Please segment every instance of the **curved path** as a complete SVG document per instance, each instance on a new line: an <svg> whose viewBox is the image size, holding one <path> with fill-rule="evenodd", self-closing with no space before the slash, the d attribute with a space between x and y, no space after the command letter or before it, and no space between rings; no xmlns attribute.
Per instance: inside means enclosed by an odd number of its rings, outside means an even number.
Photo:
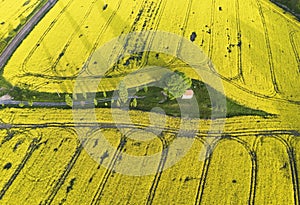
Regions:
<svg viewBox="0 0 300 205"><path fill-rule="evenodd" d="M13 54L14 52L21 43L25 38L32 30L36 25L51 8L56 4L58 0L49 0L35 15L31 18L17 34L4 50L0 56L0 69L4 67L7 62Z"/></svg>

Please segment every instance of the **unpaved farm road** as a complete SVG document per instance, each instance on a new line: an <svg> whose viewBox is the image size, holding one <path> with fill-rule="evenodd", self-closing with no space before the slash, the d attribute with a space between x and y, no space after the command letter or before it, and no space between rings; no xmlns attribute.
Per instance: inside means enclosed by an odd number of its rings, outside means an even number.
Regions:
<svg viewBox="0 0 300 205"><path fill-rule="evenodd" d="M58 0L49 0L34 16L30 19L16 35L4 50L0 56L0 68L1 70L13 54L14 52L21 43L25 38L32 30L35 26L51 8L56 4Z"/></svg>

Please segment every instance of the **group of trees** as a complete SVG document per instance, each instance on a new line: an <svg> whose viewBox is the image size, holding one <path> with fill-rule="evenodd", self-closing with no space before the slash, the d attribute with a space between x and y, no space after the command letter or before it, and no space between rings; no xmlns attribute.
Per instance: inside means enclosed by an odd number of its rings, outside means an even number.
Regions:
<svg viewBox="0 0 300 205"><path fill-rule="evenodd" d="M164 92L170 100L173 100L182 96L185 92L185 91L191 87L192 83L191 79L184 74L183 72L175 71L176 72L169 73L164 76L163 75L162 82ZM121 107L127 104L129 99L128 89L124 81L119 82L118 91L118 100L116 101L117 105ZM67 94L65 95L65 99L66 105L67 105L71 107L73 106L73 100L71 96ZM129 105L136 108L138 103L136 98L133 98L132 102ZM96 107L98 104L97 99L94 99L94 103ZM146 86L145 85L144 90L146 92L148 91L148 87ZM106 92L104 92L102 96L106 97Z"/></svg>
<svg viewBox="0 0 300 205"><path fill-rule="evenodd" d="M182 72L178 71L174 71L176 72L169 73L164 76L163 75L162 82L164 92L170 100L173 100L182 96L185 92L185 91L191 87L192 83L191 79ZM128 101L128 90L124 82L122 81L121 81L118 88L119 99L118 101L119 105L125 105ZM136 107L137 105L137 100L138 99L134 98L131 104L131 106ZM146 92L148 91L148 87L146 86L145 85L144 90Z"/></svg>

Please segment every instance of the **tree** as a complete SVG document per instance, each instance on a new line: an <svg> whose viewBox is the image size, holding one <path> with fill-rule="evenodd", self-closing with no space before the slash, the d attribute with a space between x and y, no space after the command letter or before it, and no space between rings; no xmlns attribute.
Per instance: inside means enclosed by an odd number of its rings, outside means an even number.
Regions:
<svg viewBox="0 0 300 205"><path fill-rule="evenodd" d="M81 93L83 94L83 98L86 100L87 99L87 95L86 92Z"/></svg>
<svg viewBox="0 0 300 205"><path fill-rule="evenodd" d="M137 106L137 99L135 97L131 103L131 107L132 107L136 108Z"/></svg>
<svg viewBox="0 0 300 205"><path fill-rule="evenodd" d="M96 98L94 98L94 105L97 106L98 106L98 102Z"/></svg>
<svg viewBox="0 0 300 205"><path fill-rule="evenodd" d="M71 96L67 94L65 96L65 101L68 106L71 107L73 106L73 101Z"/></svg>
<svg viewBox="0 0 300 205"><path fill-rule="evenodd" d="M148 91L148 88L145 84L144 88L143 88L145 93L149 92Z"/></svg>
<svg viewBox="0 0 300 205"><path fill-rule="evenodd" d="M25 106L26 105L22 102L20 102L19 104L19 108L20 106L21 108Z"/></svg>
<svg viewBox="0 0 300 205"><path fill-rule="evenodd" d="M127 103L128 99L128 91L126 86L124 82L122 80L119 85L119 89L118 94L119 92L119 101L120 105L123 105Z"/></svg>
<svg viewBox="0 0 300 205"><path fill-rule="evenodd" d="M4 48L5 48L7 44L4 40L0 40L0 51L4 50ZM0 39L3 38L0 33Z"/></svg>
<svg viewBox="0 0 300 205"><path fill-rule="evenodd" d="M15 32L14 28L12 24L9 24L8 27L8 37L10 38L16 35L16 30Z"/></svg>
<svg viewBox="0 0 300 205"><path fill-rule="evenodd" d="M19 18L20 18L20 25L24 25L26 22L26 16L25 18L22 14Z"/></svg>
<svg viewBox="0 0 300 205"><path fill-rule="evenodd" d="M173 72L175 73L169 73L165 75L163 79L164 85L164 90L167 94L170 99L172 100L182 96L185 92L185 91L191 87L192 83L191 79L185 75L185 73L177 71Z"/></svg>
<svg viewBox="0 0 300 205"><path fill-rule="evenodd" d="M28 105L32 107L33 105L33 100L31 99L28 100Z"/></svg>

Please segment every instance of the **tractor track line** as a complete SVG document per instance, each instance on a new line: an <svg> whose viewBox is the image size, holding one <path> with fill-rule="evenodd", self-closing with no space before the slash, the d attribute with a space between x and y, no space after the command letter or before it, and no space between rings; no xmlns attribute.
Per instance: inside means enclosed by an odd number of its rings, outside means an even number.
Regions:
<svg viewBox="0 0 300 205"><path fill-rule="evenodd" d="M244 80L242 66L242 47L241 42L242 44L241 37L241 33L240 18L239 0L236 0L235 13L236 13L235 18L236 18L237 30L237 34L238 44L239 42L240 46L238 46L238 53L237 66L238 72L236 76L230 77L226 77L218 72L214 67L215 66L211 66L209 67L212 72L217 76L222 79L227 81L230 82L234 80L239 80L240 78L243 83L245 82ZM213 41L214 35L213 29L214 24L215 12L215 1L211 12L211 25L210 29L211 31L209 41L209 47L208 56L212 61L213 51L213 45L214 39Z"/></svg>
<svg viewBox="0 0 300 205"><path fill-rule="evenodd" d="M33 139L33 140L28 148L26 153L21 162L16 169L11 177L8 181L4 186L0 192L0 202L1 200L2 199L6 192L15 180L19 174L20 173L27 162L32 155L34 151L38 148L38 144L40 140L41 139Z"/></svg>
<svg viewBox="0 0 300 205"><path fill-rule="evenodd" d="M299 54L295 41L294 37L297 31L291 31L289 34L290 42L291 46L292 46L296 61L297 61L298 65L298 72L300 72L300 58Z"/></svg>
<svg viewBox="0 0 300 205"><path fill-rule="evenodd" d="M129 30L128 34L129 34L137 30L136 27L137 29L138 22L142 19L144 10L146 10L148 1L146 0L144 0L143 3L141 3L139 11L136 17L135 18L133 23ZM122 56L122 55L128 46L128 41L129 43L130 39L128 36L125 41L125 43L123 47L123 48L118 51L114 51L117 52L118 52L118 57ZM125 27L122 32L123 34L125 31L126 27ZM115 50L116 50L115 46L114 49ZM151 5L150 8L151 10Z"/></svg>
<svg viewBox="0 0 300 205"><path fill-rule="evenodd" d="M211 162L212 151L210 145L209 145L207 150L206 151L206 155L202 169L201 174L201 175L198 187L196 194L195 203L195 205L201 204L202 199L205 187L205 185L208 173L209 166Z"/></svg>
<svg viewBox="0 0 300 205"><path fill-rule="evenodd" d="M154 204L153 203L153 202L158 185L160 181L161 175L162 177L163 169L164 167L167 159L168 151L168 144L165 138L164 137L160 137L160 139L162 143L163 147L162 147L163 149L161 154L161 158L153 181L151 187L149 191L148 197L146 203L148 205Z"/></svg>
<svg viewBox="0 0 300 205"><path fill-rule="evenodd" d="M279 87L277 81L274 68L274 64L272 52L268 30L265 18L262 7L260 1L261 0L256 0L257 5L258 9L261 19L262 25L263 23L263 28L265 37L266 47L267 45L268 54L269 60L268 58L269 63L271 76L274 89L274 90L278 95L280 92Z"/></svg>
<svg viewBox="0 0 300 205"><path fill-rule="evenodd" d="M230 139L235 141L242 145L248 153L250 157L251 161L251 175L249 191L248 204L250 205L254 205L256 193L257 181L258 164L257 161L256 152L252 149L250 144L243 140L236 138L230 138ZM260 138L258 137L256 140L257 140Z"/></svg>
<svg viewBox="0 0 300 205"><path fill-rule="evenodd" d="M293 170L295 177L293 179L294 191L294 196L295 204L298 205L300 204L300 194L299 177L297 165L298 164L297 162L296 153L297 151L295 147L291 146L294 140L295 143L295 138L292 138L292 136L289 136L289 144L291 148L290 147L290 152L291 158L289 159L292 159L291 164L291 170Z"/></svg>
<svg viewBox="0 0 300 205"><path fill-rule="evenodd" d="M242 146L249 155L251 160L251 175L249 191L248 203L249 205L253 205L255 204L255 200L257 183L257 177L258 167L256 153L249 143L241 139L233 137L226 137L216 142L216 143L214 146L214 150L216 146L223 141L232 141L236 142ZM259 137L257 137L255 141L259 141Z"/></svg>
<svg viewBox="0 0 300 205"><path fill-rule="evenodd" d="M209 145L206 153L206 157L204 163L201 174L201 176L196 194L195 205L200 205L202 201L203 195L205 190L205 186L209 170L209 166L210 166L213 154L213 150L221 143L225 141L233 141L238 143L243 146L243 147L247 152L250 156L251 160L251 181L249 189L250 189L250 193L248 201L248 204L254 204L249 202L255 197L256 179L257 168L256 163L256 159L253 155L253 151L251 149L249 144L243 140L239 139L229 136L223 136L225 137L217 138Z"/></svg>
<svg viewBox="0 0 300 205"><path fill-rule="evenodd" d="M151 16L155 12L156 6L153 10L152 7L154 3L152 0L149 4L151 5L148 5L148 1L146 0L141 4L139 11L139 12L135 18L133 23L129 30L128 34L130 35L133 32L137 31L138 24L140 20L144 19L144 23L142 27L141 31L145 30L146 26L150 23L147 23L147 17L143 16L145 15L144 13L146 9L150 10L152 9L151 13L150 14ZM125 40L123 48L122 48L118 51L114 51L119 54L117 56L118 60L122 57L127 49L128 46L131 39L130 37L127 37ZM108 74L111 72L116 71L117 68L118 70L118 67L114 67L113 66L112 71L108 71L107 74ZM136 39L135 44L135 48L137 47L139 42ZM125 31L126 27L125 27L122 32L123 34ZM155 15L153 19L152 17L151 20L153 20L155 19ZM115 46L114 49L115 50L116 50ZM142 34L138 35L141 36ZM134 54L134 51L133 52Z"/></svg>
<svg viewBox="0 0 300 205"><path fill-rule="evenodd" d="M1 129L24 128L30 128L34 129L41 128L71 128L80 127L105 129L116 128L114 129L121 128L147 128L148 126L149 125L133 124L118 124L111 122L113 123L89 123L91 122L85 123L76 124L70 123L62 123L48 122L50 123L38 124L0 124L0 131ZM274 129L272 130L245 130L230 132L225 132L222 134L227 135L231 135L235 137L244 136L250 137L254 137L258 135L257 134L265 136L284 134L288 134L296 136L300 136L300 135L299 131L291 129L289 130L278 129ZM217 136L219 136L219 133L215 136L211 134L204 130L203 131L199 130L196 134L198 138L204 137L208 137L213 138ZM169 133L176 134L178 133L178 128L162 127L161 127L156 128L160 130L162 129L169 132Z"/></svg>
<svg viewBox="0 0 300 205"><path fill-rule="evenodd" d="M136 27L134 27L133 31L135 31L142 32L138 35L138 39L132 39L135 40L134 47L134 51L133 49L132 53L136 53L135 51L138 49L143 51L147 43L148 36L145 37L144 42L143 39L140 37L143 37L143 31L147 30L148 27L151 27L155 21L159 8L159 4L155 3L152 1L148 7L148 10L146 11L146 15L148 14L150 18L150 15L152 18L147 19L148 16L144 16L143 15L144 12L141 14L140 19L144 20L143 21L143 24L141 29L140 30L137 28L138 24L136 22ZM124 51L126 51L129 44L127 43L132 40L129 37L127 40L126 38L126 43L124 47L124 49L122 49L119 56L123 56ZM147 6L147 4L143 10L141 11L144 11L146 10ZM141 67L143 63L144 62L141 62ZM141 61L142 61L143 57L141 57Z"/></svg>
<svg viewBox="0 0 300 205"><path fill-rule="evenodd" d="M144 23L142 27L141 31L145 31L150 25L151 29L149 30L157 30L157 28L161 19L164 10L166 5L166 0L161 0L157 3L155 8L153 8L149 15L154 17L149 20L151 21L144 20ZM140 10L139 8L139 13L136 17L133 24L129 30L129 34L135 31L137 31L137 26L139 21L144 18L146 18L142 15L148 6L148 11L150 11L154 3L152 2L151 1L150 6L147 5L148 1L146 0L141 5ZM127 38L125 42L124 46L121 50L117 51L118 53L118 57L122 56L126 50L128 46L131 39L132 38ZM144 54L142 59L144 59L141 63L141 67L147 63L148 57L150 52L147 51L146 54ZM148 50L151 46L153 42L154 36L151 36L150 39L148 46ZM142 46L140 50L144 50L144 46L146 48L147 44L142 42ZM138 43L140 42L136 41L135 44L135 48L139 46ZM114 67L112 71L116 71ZM156 19L157 15L158 17L157 21ZM122 33L126 30L124 29ZM139 36L143 35L141 33ZM147 36L148 40L149 36ZM109 74L110 72L106 73Z"/></svg>
<svg viewBox="0 0 300 205"><path fill-rule="evenodd" d="M94 53L98 46L101 38L103 34L107 29L113 20L120 8L123 1L124 0L119 0L117 6L117 7L112 13L106 22L104 26L102 26L102 27L90 52L90 54L87 60L86 61L85 65L82 71L81 72L85 71L89 73L89 72L87 68L87 64L88 66L90 62L92 57L91 55Z"/></svg>
<svg viewBox="0 0 300 205"><path fill-rule="evenodd" d="M298 175L297 171L296 162L294 151L294 149L286 140L281 137L277 135L269 135L267 136L271 139L274 139L281 143L284 147L286 151L287 156L288 154L290 169L291 169L292 181L294 196L294 201L295 205L299 205L299 190ZM256 158L257 148L259 142L258 142L261 137L259 137L255 140L253 148L254 149L255 157ZM254 203L255 205L255 193L254 196L251 201L253 205ZM257 186L257 185L255 182L255 190ZM255 165L258 167L258 164ZM257 159L256 159L256 163L257 163ZM256 173L257 175L257 170Z"/></svg>
<svg viewBox="0 0 300 205"><path fill-rule="evenodd" d="M172 57L174 58L167 64L173 64L176 60L178 57L180 53L180 49L181 51L184 36L185 36L188 23L190 17L191 9L193 2L193 0L189 0L187 8L184 19L182 29L182 34L181 32L182 39L180 39L179 43L178 41L176 52L176 56Z"/></svg>
<svg viewBox="0 0 300 205"><path fill-rule="evenodd" d="M249 194L248 203L250 205L254 205L255 203L255 199L257 183L257 174L258 170L257 159L256 152L252 151L250 154L252 163L251 174L250 190Z"/></svg>
<svg viewBox="0 0 300 205"><path fill-rule="evenodd" d="M225 81L234 86L240 90L247 93L259 98L266 99L279 102L286 102L297 105L300 105L300 101L285 99L278 97L276 97L276 93L275 90L273 95L267 95L256 92L244 87L233 81L228 80L228 79L217 74L213 71L214 69L212 64L210 62L209 64L210 70L217 76L221 79Z"/></svg>
<svg viewBox="0 0 300 205"><path fill-rule="evenodd" d="M113 169L119 157L123 150L124 146L125 146L127 141L126 137L123 136L112 158L112 159L109 164L100 183L97 188L96 192L90 204L93 205L99 204L100 201L106 184L113 171Z"/></svg>
<svg viewBox="0 0 300 205"><path fill-rule="evenodd" d="M297 161L295 155L294 149L290 143L280 136L274 135L276 136L272 136L272 138L276 139L281 142L284 146L288 155L292 178L293 189L294 193L294 201L295 205L299 205L300 194L298 176L297 166L296 165Z"/></svg>
<svg viewBox="0 0 300 205"><path fill-rule="evenodd" d="M242 63L242 36L240 22L240 13L239 0L236 0L236 4L235 8L236 12L236 19L237 29L238 47L238 59L237 64L238 72L237 76L230 78L230 80L234 80L241 79L244 84L245 81L243 76Z"/></svg>
<svg viewBox="0 0 300 205"><path fill-rule="evenodd" d="M294 194L294 201L295 205L299 205L300 199L299 181L298 179L297 162L295 155L295 149L292 147L290 145L287 151L289 156L290 163L290 167L292 175L292 179Z"/></svg>
<svg viewBox="0 0 300 205"><path fill-rule="evenodd" d="M91 3L91 4L88 9L80 23L75 26L77 27L69 38L67 42L65 44L61 52L65 54L65 53L69 47L69 46L74 38L78 31L80 31L80 28L89 16L91 12L94 7L94 3L95 4L97 0L93 0ZM51 71L52 70L56 72L56 68L59 62L63 56L59 55L54 62L51 67Z"/></svg>
<svg viewBox="0 0 300 205"><path fill-rule="evenodd" d="M70 0L68 3L59 13L54 19L51 23L47 28L33 48L31 49L29 53L24 60L21 67L23 72L26 73L28 73L26 69L26 66L28 62L31 58L35 51L37 50L41 43L51 30L59 19L69 7L74 1L75 0Z"/></svg>
<svg viewBox="0 0 300 205"><path fill-rule="evenodd" d="M212 4L210 14L211 12L210 27L209 25L210 33L209 42L208 57L210 59L212 59L213 48L213 44L214 32L213 32L215 13L216 4L216 0L212 0Z"/></svg>
<svg viewBox="0 0 300 205"><path fill-rule="evenodd" d="M24 61L22 66L23 70L26 74L22 75L24 76L18 76L21 77L26 76L30 76L47 79L52 80L73 80L77 78L78 77L73 75L71 76L55 76L43 74L32 73L28 72L24 69L25 61ZM121 3L124 0L119 0L117 9L115 10L114 11L105 24L102 28L96 40L96 42L92 48L90 52L92 54L96 49L99 43L99 41L105 30L107 29L120 7ZM85 70L86 70L86 66L87 66L91 59L91 55L87 60L87 62L84 67L84 68L79 74ZM54 20L51 24L51 28L52 28L57 20L54 23ZM35 49L39 46L35 46L37 47L33 49ZM34 53L34 51L30 51L33 53ZM63 9L66 10L66 8ZM60 16L62 15L61 13ZM47 33L49 32L48 30ZM37 45L39 44L38 42ZM75 0L71 0L73 1ZM71 3L70 1L69 3Z"/></svg>
<svg viewBox="0 0 300 205"><path fill-rule="evenodd" d="M33 185L30 187L27 188L28 192L25 197L23 194L24 199L23 197L24 201L30 200L28 199L32 197L30 193L34 192L36 180L33 180L34 177L35 179L38 178L34 176L27 172L26 176L25 174L25 178L26 178L32 182L34 184L30 184ZM42 160L39 158L34 158L32 160L34 161L33 164L37 163L35 162ZM39 153L41 153L45 152L46 146L43 146ZM46 160L42 162L42 167L47 167ZM26 186L27 185L23 183L23 184L20 183L18 188ZM48 140L47 138L44 142L40 142L39 145L44 144L45 144L46 140L47 142ZM39 169L38 173L40 174L42 171L42 169ZM50 177L48 179L54 175L49 175L46 177ZM32 169L31 167L28 169ZM54 154L50 155L53 156L53 155ZM17 191L18 190L14 191L17 192ZM30 188L30 192L29 189L29 188ZM40 177L39 179L41 179Z"/></svg>
<svg viewBox="0 0 300 205"><path fill-rule="evenodd" d="M154 21L151 22L150 30L157 31L159 25L161 21L167 2L167 0L161 0L158 5L153 19ZM148 35L147 37L147 41L149 37L149 42L147 46L146 43L143 45L142 49L143 51L145 47L147 47L146 51L142 59L141 66L142 67L147 65L148 63L151 47L152 47L155 36L155 34L151 35L150 33L150 38ZM153 14L154 13L149 14L152 16ZM158 15L158 17L156 21L155 20ZM144 28L143 30L145 30Z"/></svg>
<svg viewBox="0 0 300 205"><path fill-rule="evenodd" d="M71 159L65 168L64 172L62 174L58 180L57 179L57 183L54 186L51 193L47 198L44 203L45 204L51 204L53 201L56 195L60 189L61 187L64 183L71 170L75 164L83 149L83 144L80 144L76 149L76 150Z"/></svg>

